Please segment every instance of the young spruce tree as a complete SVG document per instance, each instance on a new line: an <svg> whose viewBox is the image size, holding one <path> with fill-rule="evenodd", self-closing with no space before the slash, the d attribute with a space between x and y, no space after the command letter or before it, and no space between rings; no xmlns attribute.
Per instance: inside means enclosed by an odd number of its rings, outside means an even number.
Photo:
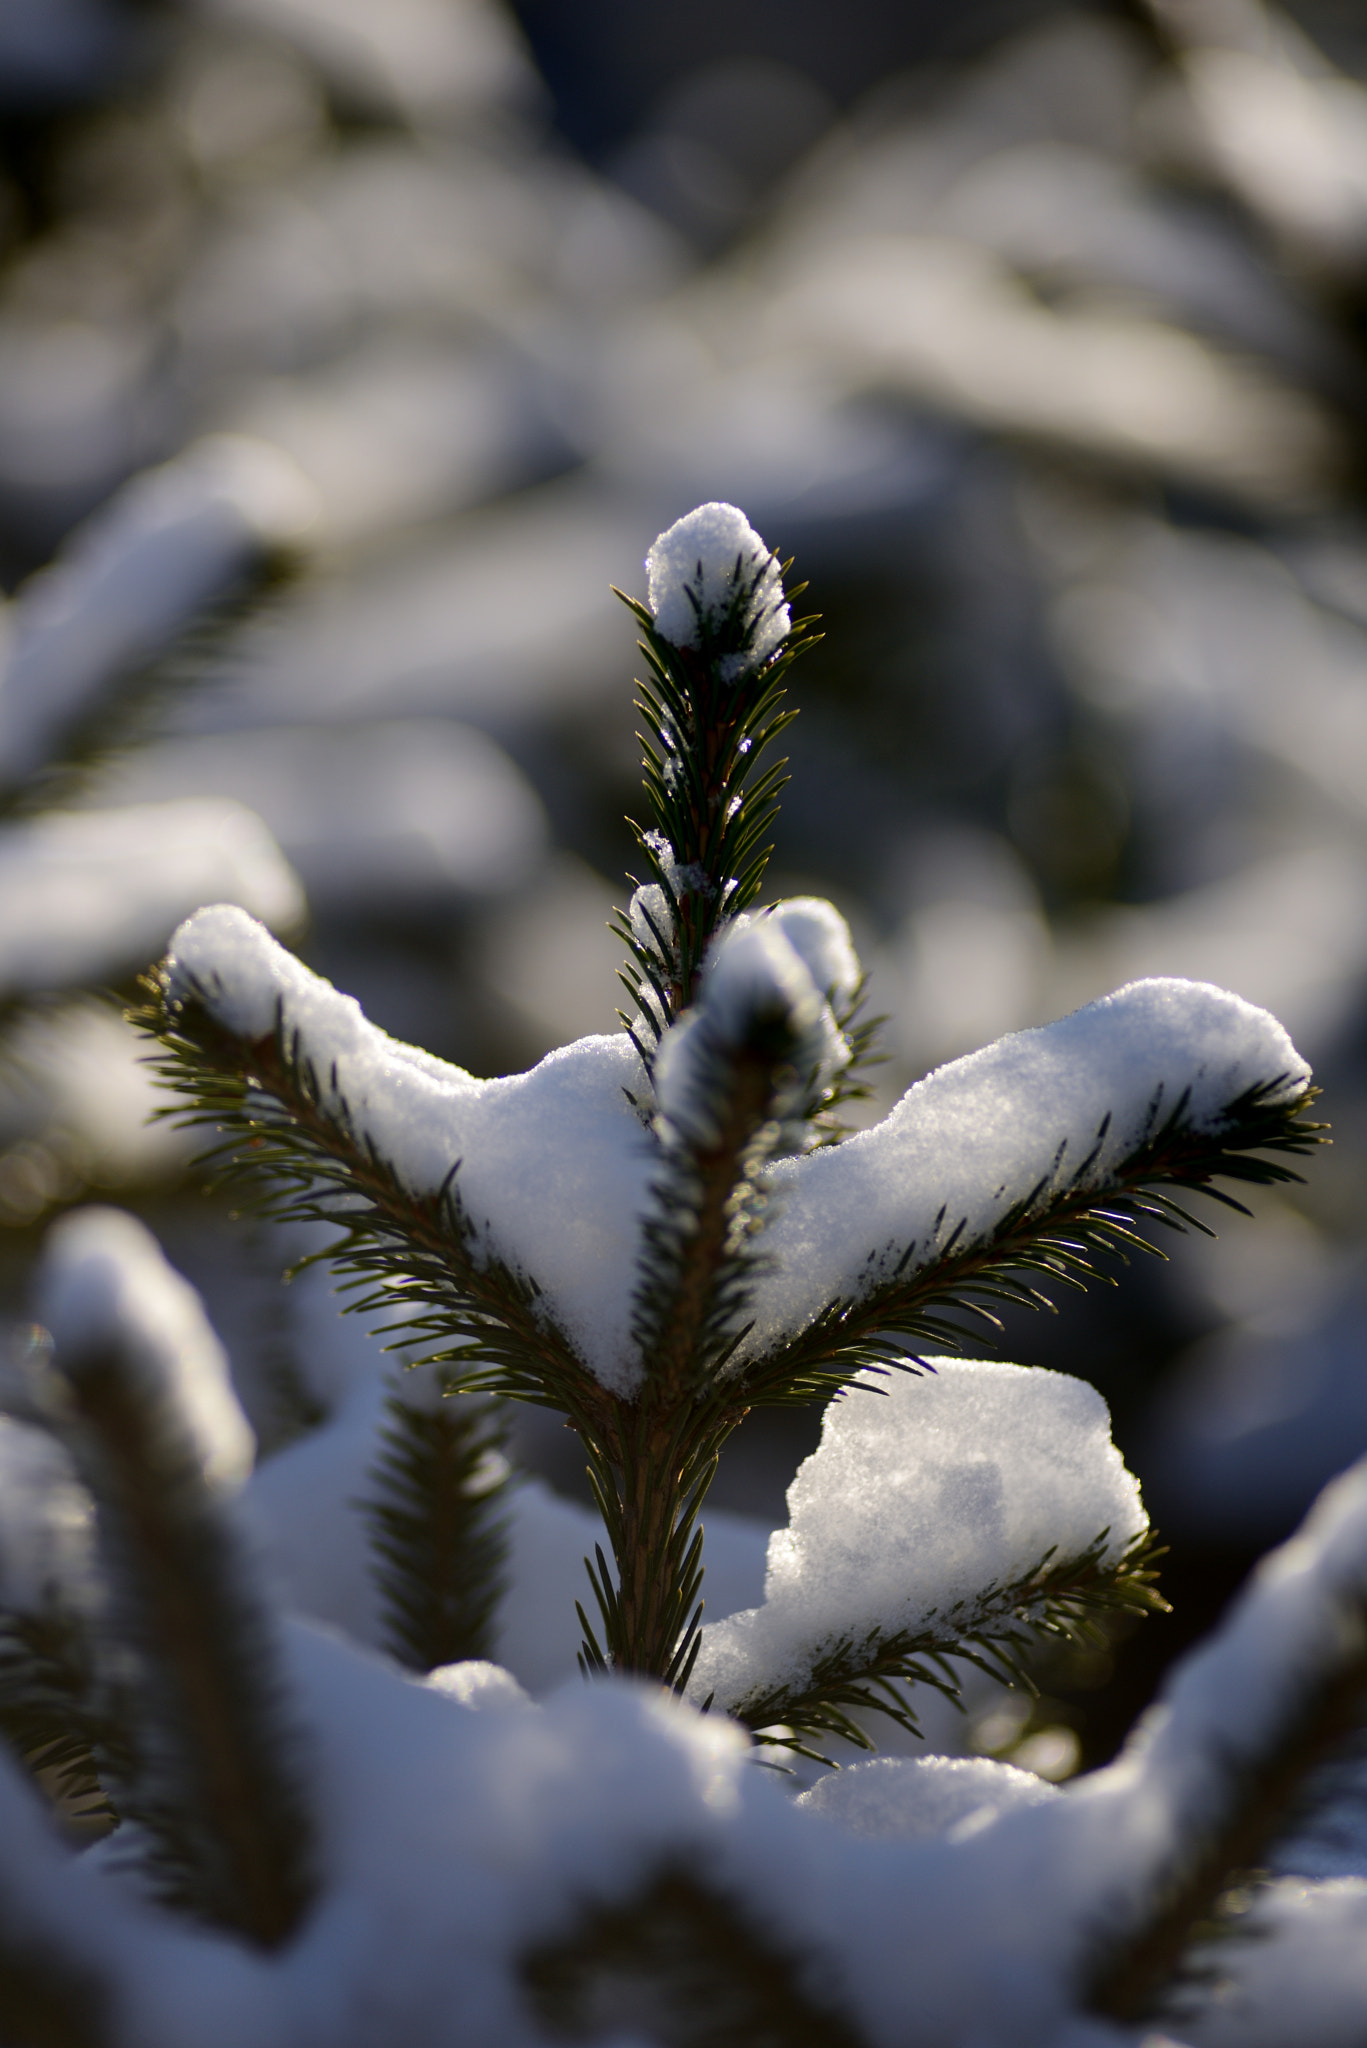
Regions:
<svg viewBox="0 0 1367 2048"><path fill-rule="evenodd" d="M759 1740L802 1748L835 1735L866 1745L869 1710L915 1727L914 1686L955 1687L955 1658L1013 1672L1033 1636L1084 1629L1102 1609L1159 1607L1144 1520L1122 1514L917 1612L723 1640L704 1653L702 1508L723 1446L752 1409L884 1389L1009 1304L1047 1305L1046 1288L1086 1286L1109 1258L1147 1249L1154 1226L1185 1228L1191 1192L1240 1208L1218 1182L1271 1183L1296 1177L1283 1159L1317 1143L1307 1072L1278 1026L1234 997L1188 983L1141 983L1046 1030L1022 1034L923 1081L876 1130L849 1136L839 1120L870 1054L861 975L842 919L814 899L759 905L783 771L773 747L791 718L784 686L814 622L792 619L782 566L734 507L709 504L677 522L650 551L648 605L626 599L642 630L646 822L635 828L644 872L617 926L627 948L625 1036L568 1046L529 1075L485 1083L387 1039L241 913L220 907L191 919L151 983L142 1021L163 1043L162 1075L217 1138L213 1157L272 1216L332 1226L331 1257L361 1313L440 1359L454 1396L492 1393L557 1409L580 1436L605 1536L587 1565L592 1600L581 1607L584 1669L638 1673L740 1719ZM408 1544L403 1516L388 1516L389 1562Z"/></svg>
<svg viewBox="0 0 1367 2048"><path fill-rule="evenodd" d="M1220 1182L1279 1182L1319 1136L1306 1067L1273 1019L1213 987L1150 981L939 1070L867 1132L841 1128L870 1052L859 965L838 913L811 898L761 905L788 666L807 642L776 561L735 508L711 505L678 522L652 549L643 630L647 818L637 831L643 872L620 922L632 1008L623 1032L567 1045L530 1073L484 1082L385 1036L236 908L202 910L178 932L143 1009L182 1105L269 1215L322 1225L354 1307L437 1365L388 1392L349 1511L363 1522L399 1675L286 1614L238 1505L253 1451L222 1352L193 1295L131 1218L87 1210L52 1231L41 1281L31 1413L0 1428L0 1466L35 1488L35 1515L3 1503L52 1580L22 1598L24 1544L1 1558L0 1729L25 1761L119 1824L98 1868L61 1854L18 1773L0 1759L0 2041L26 2048L177 2048L187 2039L349 2043L656 2038L667 2048L856 2048L867 2042L1090 2039L1199 1989L1219 1923L1351 1742L1367 1690L1367 1466L1345 1476L1170 1685L1164 1707L1117 1763L1065 1800L985 1761L896 1763L820 1782L794 1806L747 1764L750 1745L869 1744L870 1711L914 1729L918 1685L954 1692L967 1662L1012 1677L1041 1634L1086 1632L1102 1609L1158 1606L1147 1523L1094 1391L1059 1374L939 1355L1004 1304L1040 1304L1192 1218L1189 1194L1241 1206ZM551 1406L580 1434L603 1523L581 1609L585 1687L535 1709L489 1664L510 1518L494 1395ZM759 1608L703 1625L703 1505L721 1448L755 1406L826 1400L821 1446L795 1478ZM932 1839L861 1843L860 1801L941 1795L953 1772L987 1803ZM1351 1924L1292 1965L1330 1979L1328 2042L1361 2003Z"/></svg>

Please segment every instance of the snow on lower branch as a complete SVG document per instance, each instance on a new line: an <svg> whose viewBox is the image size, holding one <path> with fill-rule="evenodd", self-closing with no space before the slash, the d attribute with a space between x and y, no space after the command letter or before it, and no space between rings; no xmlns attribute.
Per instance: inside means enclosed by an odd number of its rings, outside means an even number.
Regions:
<svg viewBox="0 0 1367 2048"><path fill-rule="evenodd" d="M1186 1097L1182 1120L1188 1129L1216 1134L1239 1096L1259 1085L1290 1104L1306 1088L1310 1072L1282 1027L1265 1011L1208 984L1156 978L1137 982L1050 1025L1014 1034L917 1082L883 1122L835 1147L774 1164L767 1182L779 1212L764 1241L773 1268L754 1293L755 1328L744 1355L755 1356L792 1337L831 1301L867 1296L897 1265L909 1277L939 1258L952 1238L961 1250L986 1236L1013 1206L1039 1189L1041 1201L1066 1188L1088 1160L1079 1188L1100 1191Z"/></svg>
<svg viewBox="0 0 1367 2048"><path fill-rule="evenodd" d="M175 933L167 965L171 1001L195 997L230 1032L250 1042L271 1036L279 1016L284 1037L314 1069L323 1113L346 1118L357 1138L368 1139L411 1194L434 1195L457 1170L456 1186L477 1246L535 1281L545 1308L602 1382L627 1392L639 1369L629 1333L630 1287L638 1225L658 1153L625 1097L646 1087L635 1049L624 1035L587 1037L552 1053L528 1073L483 1081L418 1049L398 1042L367 1022L357 1002L305 968L240 909L220 904L197 914Z"/></svg>
<svg viewBox="0 0 1367 2048"><path fill-rule="evenodd" d="M855 1391L827 1408L820 1447L802 1464L788 1492L790 1523L770 1537L764 1606L706 1627L689 1695L733 1710L778 1688L797 1694L809 1683L818 1658L836 1642L911 1633L951 1640L973 1628L985 1593L1018 1583L1053 1549L1055 1561L1080 1556L1106 1531L1102 1563L1115 1564L1147 1526L1136 1483L1110 1441L1107 1405L1089 1384L1065 1375L1003 1363L939 1359L927 1374L861 1375Z"/></svg>
<svg viewBox="0 0 1367 2048"><path fill-rule="evenodd" d="M904 2048L911 2014L918 2042L1090 2045L1138 2038L1083 2016L1087 1974L1104 1942L1142 1923L1168 1878L1226 1811L1231 1773L1269 1752L1308 1677L1329 1674L1357 1650L1367 1579L1367 1470L1337 1485L1300 1535L1264 1567L1216 1640L1181 1667L1161 1707L1116 1764L1053 1794L998 1766L878 1763L794 1805L721 1715L698 1716L660 1691L614 1678L530 1706L484 1666L417 1683L330 1634L287 1624L290 1689L308 1723L321 1822L319 1903L296 1939L267 1964L232 1940L134 1902L109 1867L62 1850L14 1773L0 1769L0 1903L28 1939L49 1938L99 1971L119 2042L146 2048L293 2048L304 2039L347 2048L463 2042L546 2048L520 1976L520 1960L536 1942L572 1936L585 1901L630 1906L660 1869L687 1870L739 1905L840 2004L872 2048ZM1251 2048L1361 2039L1361 1895L1325 1886L1315 1892L1320 1939L1281 1910L1235 1965L1250 1993L1181 2038Z"/></svg>

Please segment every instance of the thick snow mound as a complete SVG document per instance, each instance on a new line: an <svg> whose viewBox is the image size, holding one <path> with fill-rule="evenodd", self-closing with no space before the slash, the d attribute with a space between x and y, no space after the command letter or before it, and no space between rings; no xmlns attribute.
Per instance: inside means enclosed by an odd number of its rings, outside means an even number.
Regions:
<svg viewBox="0 0 1367 2048"><path fill-rule="evenodd" d="M728 680L759 666L777 650L792 625L778 561L738 507L715 501L697 507L655 539L646 561L649 602L659 634L679 647L696 647L704 626L715 626L725 615L739 586L754 586L741 619L745 650L724 657L721 670Z"/></svg>
<svg viewBox="0 0 1367 2048"><path fill-rule="evenodd" d="M988 1758L920 1757L877 1757L827 1774L795 1801L796 1805L830 1820L848 1834L867 1839L906 1839L946 1835L970 1823L974 1828L1015 1807L1039 1805L1059 1796L1057 1788L1029 1773Z"/></svg>
<svg viewBox="0 0 1367 2048"><path fill-rule="evenodd" d="M1052 1548L1059 1560L1081 1555L1105 1533L1104 1557L1114 1563L1147 1526L1137 1486L1110 1440L1107 1405L1089 1384L1062 1374L1003 1363L940 1359L924 1374L861 1375L854 1392L827 1408L820 1446L801 1466L788 1492L790 1521L770 1538L764 1605L706 1628L689 1695L733 1707L777 1684L802 1686L822 1650L845 1638L907 1631L948 1636L971 1627L983 1590L1013 1584L1034 1570Z"/></svg>

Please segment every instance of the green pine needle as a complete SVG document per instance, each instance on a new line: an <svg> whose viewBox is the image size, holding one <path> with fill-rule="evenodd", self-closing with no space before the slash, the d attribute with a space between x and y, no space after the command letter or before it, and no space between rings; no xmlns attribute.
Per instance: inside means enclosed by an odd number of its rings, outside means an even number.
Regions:
<svg viewBox="0 0 1367 2048"><path fill-rule="evenodd" d="M387 1619L387 1646L400 1663L424 1673L458 1661L492 1657L495 1613L502 1593L507 1550L504 1510L509 1474L501 1453L505 1430L491 1405L460 1396L447 1397L434 1412L409 1404L397 1393L387 1399L380 1453L370 1476L370 1495L363 1503Z"/></svg>
<svg viewBox="0 0 1367 2048"><path fill-rule="evenodd" d="M859 1636L851 1632L822 1645L811 1661L810 1676L799 1691L777 1685L728 1704L728 1711L754 1732L758 1741L831 1763L813 1744L835 1738L867 1751L876 1746L855 1715L880 1714L914 1737L922 1732L907 1690L926 1685L958 1704L962 1681L954 1663L975 1667L1001 1683L1035 1691L1028 1664L1032 1648L1049 1639L1098 1643L1098 1617L1119 1610L1138 1614L1169 1611L1156 1586L1157 1541L1150 1533L1138 1538L1116 1564L1103 1562L1108 1532L1104 1530L1082 1554L1060 1559L1053 1548L1019 1579L1006 1585L991 1585L931 1616L917 1629L886 1635L879 1626Z"/></svg>
<svg viewBox="0 0 1367 2048"><path fill-rule="evenodd" d="M648 1069L660 1034L691 1003L706 950L723 924L754 904L772 850L767 843L786 778L783 761L760 767L764 756L797 714L783 708L785 675L794 660L816 642L814 618L799 619L767 661L730 679L723 675L723 656L740 645L733 618L703 628L697 648L679 648L658 633L647 607L617 591L639 624L649 674L636 704L647 726L642 738L645 787L652 825L632 825L650 882L658 886L668 907L666 925L641 938L627 913L617 912L612 926L628 947L630 959L621 977L639 1013L627 1025ZM730 609L740 617L749 602L750 587L738 581Z"/></svg>
<svg viewBox="0 0 1367 2048"><path fill-rule="evenodd" d="M86 1618L52 1595L33 1613L9 1612L0 1617L0 1731L29 1769L40 1776L60 1806L65 1821L83 1830L116 1823L104 1780L128 1781L135 1749L127 1697L100 1675L95 1641Z"/></svg>
<svg viewBox="0 0 1367 2048"><path fill-rule="evenodd" d="M864 1294L830 1303L796 1339L743 1369L737 1380L752 1404L785 1405L840 1392L862 1368L900 1368L910 1353L961 1349L967 1334L962 1318L995 1335L1002 1329L996 1306L1054 1309L1044 1285L1082 1291L1095 1281L1115 1284L1106 1262L1128 1263L1131 1252L1166 1256L1143 1232L1155 1228L1214 1232L1166 1191L1173 1188L1204 1195L1247 1216L1247 1208L1215 1183L1222 1179L1251 1186L1296 1183L1303 1177L1269 1153L1302 1156L1326 1140L1327 1127L1305 1118L1319 1091L1311 1087L1288 1100L1278 1078L1250 1089L1228 1106L1217 1130L1197 1130L1188 1123L1189 1092L1183 1094L1160 1124L1157 1098L1151 1108L1147 1132L1105 1184L1097 1186L1091 1169L1110 1122L1104 1119L1091 1151L1063 1181L1050 1174L977 1238L960 1222L935 1254L916 1266L917 1242L904 1246L892 1270ZM934 1225L937 1235L946 1221L942 1210Z"/></svg>

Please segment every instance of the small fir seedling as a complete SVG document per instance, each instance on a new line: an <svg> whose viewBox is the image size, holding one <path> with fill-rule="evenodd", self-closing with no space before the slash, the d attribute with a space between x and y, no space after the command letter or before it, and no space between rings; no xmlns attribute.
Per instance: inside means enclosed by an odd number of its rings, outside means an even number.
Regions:
<svg viewBox="0 0 1367 2048"><path fill-rule="evenodd" d="M104 1590L85 1642L66 1646L65 1671L90 1667L84 1685L67 1678L68 1714L77 1730L94 1703L102 1704L115 1738L93 1736L90 1750L116 1814L131 1826L134 1860L146 1885L164 1899L269 1949L291 1936L311 1901L313 1852L296 1735L286 1703L276 1625L230 1503L250 1468L254 1444L229 1384L225 1360L190 1288L167 1266L142 1226L119 1212L90 1209L66 1218L50 1235L40 1293L44 1319L56 1342L43 1391L49 1414L93 1500Z"/></svg>
<svg viewBox="0 0 1367 2048"><path fill-rule="evenodd" d="M909 1552L874 1573L849 1546L850 1515L823 1515L770 1561L771 1594L755 1621L703 1628L703 1505L723 1446L752 1409L882 1390L887 1438L918 1429L936 1401L960 1464L983 1420L1007 1413L1020 1368L957 1367L962 1382L926 1354L961 1347L967 1317L995 1331L999 1305L1048 1305L1048 1286L1084 1287L1164 1228L1198 1227L1185 1202L1195 1191L1240 1208L1219 1182L1274 1183L1297 1177L1286 1160L1320 1142L1307 1071L1279 1026L1247 1004L1202 985L1150 981L931 1075L872 1131L842 1135L836 1111L859 1085L871 1033L855 1020L864 984L843 919L812 898L760 906L770 831L785 767L771 752L790 719L783 688L813 622L793 619L782 565L733 506L706 505L659 537L647 562L649 604L632 601L649 673L640 690L648 819L636 829L645 872L617 926L628 948L626 1034L567 1046L530 1074L484 1083L383 1036L239 911L205 910L179 931L141 1017L163 1043L162 1076L217 1138L212 1158L274 1217L326 1223L355 1308L442 1361L456 1402L490 1392L558 1409L580 1436L603 1529L581 1611L585 1670L636 1672L737 1718L761 1740L801 1747L836 1735L866 1745L869 1710L914 1728L917 1685L955 1691L964 1659L1012 1676L1040 1633L1086 1633L1109 1607L1156 1608L1152 1538L1094 1395L1060 1421L1078 1462L1071 1505L1025 1487L1028 1511L998 1517L971 1574L941 1585L920 1584ZM849 1429L836 1404L809 1483L829 1501L849 1482ZM980 1513L951 1489L943 1513ZM390 1444L389 1459L411 1463L420 1446Z"/></svg>
<svg viewBox="0 0 1367 2048"><path fill-rule="evenodd" d="M366 1527L395 1672L282 1615L234 1500L254 1447L198 1302L131 1219L90 1211L51 1234L38 1307L54 1338L29 1417L0 1436L0 1726L20 1754L118 1825L102 1857L199 1928L129 1904L124 1884L61 1857L17 1771L0 1770L8 1859L0 1853L0 2031L54 2048L180 2041L185 2029L337 2028L357 2043L456 2038L511 1996L540 2038L606 2039L642 2026L672 2048L731 2041L843 2048L925 2020L938 2037L1058 2038L1088 2013L1133 2022L1239 1950L1248 1869L1265 1861L1355 1737L1367 1681L1367 1471L1346 1475L1171 1683L1165 1709L1085 1798L1044 1800L985 1760L894 1760L857 1780L827 1777L792 1807L744 1766L745 1737L813 1753L839 1739L868 1747L871 1711L915 1731L918 1690L957 1694L966 1664L1017 1682L1042 1638L1089 1636L1109 1609L1157 1607L1150 1529L1095 1390L1058 1373L940 1355L1003 1303L1046 1305L1048 1284L1083 1286L1189 1214L1190 1192L1241 1206L1217 1181L1277 1182L1319 1137L1306 1067L1273 1019L1212 987L1149 981L929 1075L878 1126L851 1136L838 1121L871 1044L851 935L828 903L760 901L786 668L802 643L776 561L734 507L705 506L659 539L648 563L645 871L622 918L633 1007L624 1033L568 1045L530 1073L485 1083L386 1037L236 909L203 911L179 931L146 1005L170 1078L269 1216L325 1223L353 1305L435 1361L364 1411L368 1465L348 1464L346 1510ZM606 1682L535 1709L484 1657L495 1645L507 1537L528 1498L508 1486L497 1394L560 1409L582 1440L603 1523L581 1612L585 1672L634 1674L705 1711ZM795 1476L759 1608L702 1624L703 1504L718 1454L753 1406L827 1400L820 1447ZM878 1798L941 1797L955 1771L1010 1805L887 1857L839 1828ZM319 1430L356 1450L346 1402ZM352 1941L374 1905L381 1945Z"/></svg>

